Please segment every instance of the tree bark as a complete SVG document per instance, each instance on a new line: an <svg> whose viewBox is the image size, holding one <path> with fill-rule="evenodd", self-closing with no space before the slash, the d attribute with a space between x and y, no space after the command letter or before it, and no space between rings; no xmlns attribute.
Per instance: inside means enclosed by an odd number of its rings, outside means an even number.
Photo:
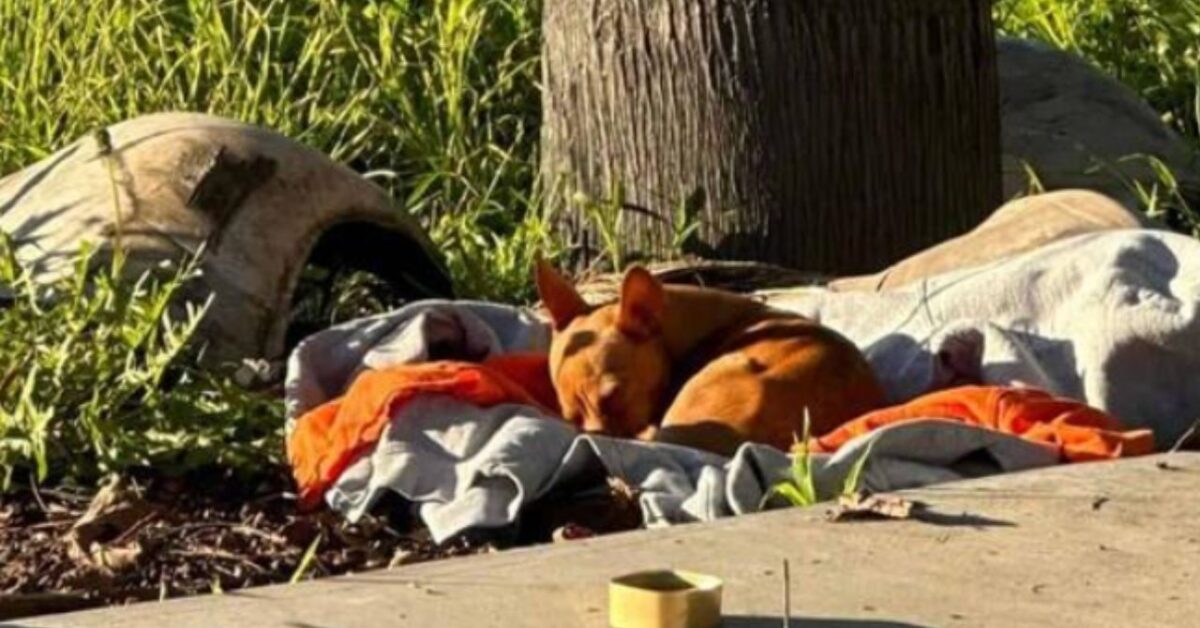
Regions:
<svg viewBox="0 0 1200 628"><path fill-rule="evenodd" d="M622 228L627 245L654 258L670 257L683 229L676 209L687 197L698 201L699 231L690 248L710 257L761 261L828 273L869 272L977 224L1002 201L996 56L990 2L983 0L546 0L544 15L542 173L556 195L578 191L599 199L619 185L627 205L649 211L625 212ZM599 255L595 227L578 208L567 208L563 216L566 230L584 259Z"/></svg>

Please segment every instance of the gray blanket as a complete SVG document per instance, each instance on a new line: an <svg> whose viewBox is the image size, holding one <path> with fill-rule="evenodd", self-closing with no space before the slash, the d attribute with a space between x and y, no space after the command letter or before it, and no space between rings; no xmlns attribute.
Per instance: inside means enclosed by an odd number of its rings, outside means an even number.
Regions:
<svg viewBox="0 0 1200 628"><path fill-rule="evenodd" d="M1192 382L1200 362L1200 242L1160 232L1131 231L1083 236L983 268L940 277L910 289L882 294L827 293L819 290L773 295L772 303L817 317L862 345L895 402L970 378L997 385L1032 384L1113 411L1132 425L1155 428L1160 444L1172 442L1200 412L1200 388ZM579 435L563 422L518 404L479 409L447 396L427 395L397 410L375 451L352 464L326 496L329 505L354 521L390 490L416 503L435 540L444 540L468 529L501 527L516 521L524 504L602 470L638 488L644 519L649 526L710 519L756 511L771 484L789 475L790 458L769 447L746 445L730 460L686 448ZM549 336L544 324L525 310L481 303L421 302L386 315L348 323L308 338L289 361L288 395L290 419L339 394L360 369L438 359L479 359L493 353L545 349ZM932 418L863 435L833 455L813 457L819 495L836 495L853 463L870 447L863 484L873 491L888 491L992 473L1028 469L1058 463L1055 450L1011 436Z"/></svg>
<svg viewBox="0 0 1200 628"><path fill-rule="evenodd" d="M1148 230L1120 230L1077 236L989 265L943 275L899 289L877 293L831 293L812 289L772 295L771 303L812 317L848 336L864 350L893 401L898 402L957 381L972 380L998 385L1030 385L1086 402L1119 417L1127 426L1153 428L1159 448L1169 448L1200 416L1200 240L1172 233Z"/></svg>

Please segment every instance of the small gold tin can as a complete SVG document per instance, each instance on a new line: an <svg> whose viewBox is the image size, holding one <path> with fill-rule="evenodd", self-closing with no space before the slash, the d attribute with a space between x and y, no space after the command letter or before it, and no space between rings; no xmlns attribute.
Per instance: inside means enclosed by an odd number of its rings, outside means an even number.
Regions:
<svg viewBox="0 0 1200 628"><path fill-rule="evenodd" d="M632 573L611 580L609 586L609 624L614 628L711 628L721 625L721 609L722 581L716 577L685 571L658 570Z"/></svg>

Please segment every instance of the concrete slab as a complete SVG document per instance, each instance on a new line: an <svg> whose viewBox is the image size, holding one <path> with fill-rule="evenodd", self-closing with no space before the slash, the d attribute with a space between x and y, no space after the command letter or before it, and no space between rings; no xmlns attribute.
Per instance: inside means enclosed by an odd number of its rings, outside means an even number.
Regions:
<svg viewBox="0 0 1200 628"><path fill-rule="evenodd" d="M749 628L782 625L781 561L791 561L793 626L1200 626L1200 453L1171 456L1064 467L911 491L908 497L925 501L938 516L931 522L908 521L827 523L824 508L780 511L701 525L634 533L348 576L302 584L42 618L24 623L29 626L121 626L125 627L256 626L324 627L331 626L606 626L608 578L632 571L663 567L692 569L724 578L726 626Z"/></svg>

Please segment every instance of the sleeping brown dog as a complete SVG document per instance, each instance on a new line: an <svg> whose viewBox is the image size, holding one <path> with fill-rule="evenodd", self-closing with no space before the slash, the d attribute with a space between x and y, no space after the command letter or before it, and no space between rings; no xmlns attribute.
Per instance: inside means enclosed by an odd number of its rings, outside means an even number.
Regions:
<svg viewBox="0 0 1200 628"><path fill-rule="evenodd" d="M883 404L883 393L871 369L857 347L836 332L798 315L777 311L751 299L723 291L685 286L664 286L642 267L631 268L624 277L618 303L593 308L587 305L569 281L543 261L536 269L537 289L555 327L550 354L551 377L565 418L587 432L682 444L730 456L744 441L768 444L786 450L804 427L805 412L809 413L811 432L817 436Z"/></svg>

